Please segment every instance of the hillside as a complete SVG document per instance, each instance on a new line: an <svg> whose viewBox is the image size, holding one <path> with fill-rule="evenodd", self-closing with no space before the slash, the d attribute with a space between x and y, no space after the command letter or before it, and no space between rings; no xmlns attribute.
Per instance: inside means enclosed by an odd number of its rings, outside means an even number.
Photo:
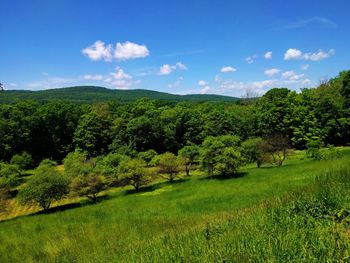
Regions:
<svg viewBox="0 0 350 263"><path fill-rule="evenodd" d="M0 103L12 103L21 100L35 100L40 102L44 102L53 99L57 99L81 103L88 103L113 100L124 102L131 102L143 98L147 98L155 100L161 100L179 102L183 101L200 102L208 101L217 102L232 102L240 100L234 97L217 95L202 94L180 95L176 95L168 93L149 90L138 89L132 90L115 90L94 86L77 86L75 87L70 87L37 91L17 90L11 90L0 92Z"/></svg>
<svg viewBox="0 0 350 263"><path fill-rule="evenodd" d="M105 192L105 196L95 205L84 200L68 199L61 202L64 206L53 208L49 214L36 213L39 207L20 206L13 199L10 214L19 218L0 222L0 238L2 242L0 249L0 262L21 262L24 254L27 262L198 262L259 262L269 258L271 262L327 262L331 259L341 262L346 262L345 257L349 247L346 231L348 225L341 218L333 221L332 217L322 217L329 207L322 203L322 196L316 193L324 193L342 207L347 207L349 188L343 181L348 180L350 173L337 176L332 174L333 185L323 181L314 186L316 176L330 168L346 166L350 158L349 148L343 148L344 157L338 160L316 161L305 159L303 152L296 152L288 158L285 166L279 168L269 165L257 169L253 164L242 167L243 177L222 179L209 179L198 171L191 177L185 177L172 183L159 181L143 189L140 193L136 193L129 188L124 189L116 188ZM336 191L323 192L326 187L336 187Z"/></svg>

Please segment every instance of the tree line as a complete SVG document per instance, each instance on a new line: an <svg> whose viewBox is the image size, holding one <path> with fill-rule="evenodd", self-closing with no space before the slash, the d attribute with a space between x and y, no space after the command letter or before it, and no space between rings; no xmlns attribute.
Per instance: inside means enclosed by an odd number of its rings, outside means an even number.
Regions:
<svg viewBox="0 0 350 263"><path fill-rule="evenodd" d="M350 101L350 71L343 71L335 78L323 83L317 89L304 89L299 93L283 88L273 88L258 100L242 100L238 103L176 103L143 99L130 103L107 102L88 105L84 105L55 100L42 104L32 101L23 101L13 104L0 104L0 160L9 162L15 154L27 153L31 155L36 165L46 158L51 159L60 163L68 153L78 149L87 153L90 158L116 151L133 157L139 152L153 149L158 153L171 152L176 154L180 148L191 144L200 145L208 136L235 135L244 140L255 137L265 137L277 134L282 134L287 137L290 145L298 149L305 149L309 140L318 139L324 144L342 145L350 142L350 133L349 109Z"/></svg>
<svg viewBox="0 0 350 263"><path fill-rule="evenodd" d="M316 160L338 157L339 153L332 145L344 145L350 142L350 71L343 71L335 78L320 84L316 89L304 89L299 93L283 88L273 88L259 99L243 100L238 103L175 103L145 99L130 103L105 102L90 105L69 103L57 100L41 104L31 101L23 101L13 104L0 104L0 194L3 200L14 194L12 190L22 182L21 175L28 169L38 166L34 171L34 175L20 191L19 198L24 203L37 203L46 211L52 202L65 196L70 192L96 201L99 193L110 186L131 185L137 191L153 180L155 175L159 175L173 182L182 170L189 176L193 167L199 167L206 172L209 177L236 176L241 165L254 161L258 167L267 162L282 166L290 148L307 149L308 156ZM58 172L56 168L57 163L64 164L64 173Z"/></svg>

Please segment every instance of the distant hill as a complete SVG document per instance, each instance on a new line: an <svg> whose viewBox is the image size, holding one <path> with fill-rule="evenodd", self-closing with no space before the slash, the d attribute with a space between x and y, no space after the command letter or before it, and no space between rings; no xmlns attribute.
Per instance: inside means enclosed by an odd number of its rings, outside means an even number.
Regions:
<svg viewBox="0 0 350 263"><path fill-rule="evenodd" d="M162 100L178 102L184 101L199 102L209 101L216 102L234 102L239 100L238 98L227 96L203 94L183 95L176 95L168 93L149 90L138 89L130 90L117 90L94 86L78 86L74 87L70 87L37 91L17 90L8 90L0 92L0 103L12 103L21 100L33 100L43 102L54 99L63 100L80 103L89 103L114 100L122 102L131 102L143 98L147 98L157 100Z"/></svg>

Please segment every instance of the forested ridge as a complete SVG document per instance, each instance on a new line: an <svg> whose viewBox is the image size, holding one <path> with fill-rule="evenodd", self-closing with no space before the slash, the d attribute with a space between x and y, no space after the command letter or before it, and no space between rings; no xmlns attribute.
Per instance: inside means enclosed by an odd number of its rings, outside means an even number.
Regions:
<svg viewBox="0 0 350 263"><path fill-rule="evenodd" d="M77 103L90 103L103 102L113 100L120 102L132 102L142 98L147 98L155 100L160 100L174 102L188 101L191 102L216 101L221 102L233 102L238 100L238 98L228 96L204 94L177 95L168 93L142 89L126 90L116 90L95 86L78 86L74 87L70 87L35 91L21 90L6 90L0 93L0 103L14 103L23 100L33 100L43 104L53 99L57 99Z"/></svg>
<svg viewBox="0 0 350 263"><path fill-rule="evenodd" d="M109 101L90 104L84 104L52 99L43 104L32 100L0 105L0 160L9 161L13 155L28 152L37 163L46 158L61 162L68 153L78 149L93 157L111 152L118 152L132 156L151 149L159 153L169 152L176 153L186 145L200 145L208 136L235 135L242 141L252 137L266 137L277 134L285 135L291 148L303 149L311 139L320 140L323 145L344 145L350 142L350 71L344 71L334 78L314 89L304 89L299 93L283 88L273 88L258 100L250 101L242 100L238 103L188 102L170 102L160 100L142 99L128 103Z"/></svg>

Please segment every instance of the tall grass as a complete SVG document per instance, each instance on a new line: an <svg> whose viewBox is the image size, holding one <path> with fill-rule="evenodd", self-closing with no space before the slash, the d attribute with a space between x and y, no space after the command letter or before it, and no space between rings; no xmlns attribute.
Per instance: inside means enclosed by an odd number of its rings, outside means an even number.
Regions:
<svg viewBox="0 0 350 263"><path fill-rule="evenodd" d="M213 180L200 175L171 184L161 182L151 186L144 191L136 194L129 190L116 191L98 204L81 203L81 207L59 211L52 213L26 216L0 223L0 262L244 262L349 262L349 236L348 232L349 190L350 177L348 168L340 168L349 162L350 157L348 153L343 159L317 162L296 157L289 159L283 168L267 167L260 169L250 166L243 169L244 177L222 180ZM323 172L332 166L328 173Z"/></svg>

